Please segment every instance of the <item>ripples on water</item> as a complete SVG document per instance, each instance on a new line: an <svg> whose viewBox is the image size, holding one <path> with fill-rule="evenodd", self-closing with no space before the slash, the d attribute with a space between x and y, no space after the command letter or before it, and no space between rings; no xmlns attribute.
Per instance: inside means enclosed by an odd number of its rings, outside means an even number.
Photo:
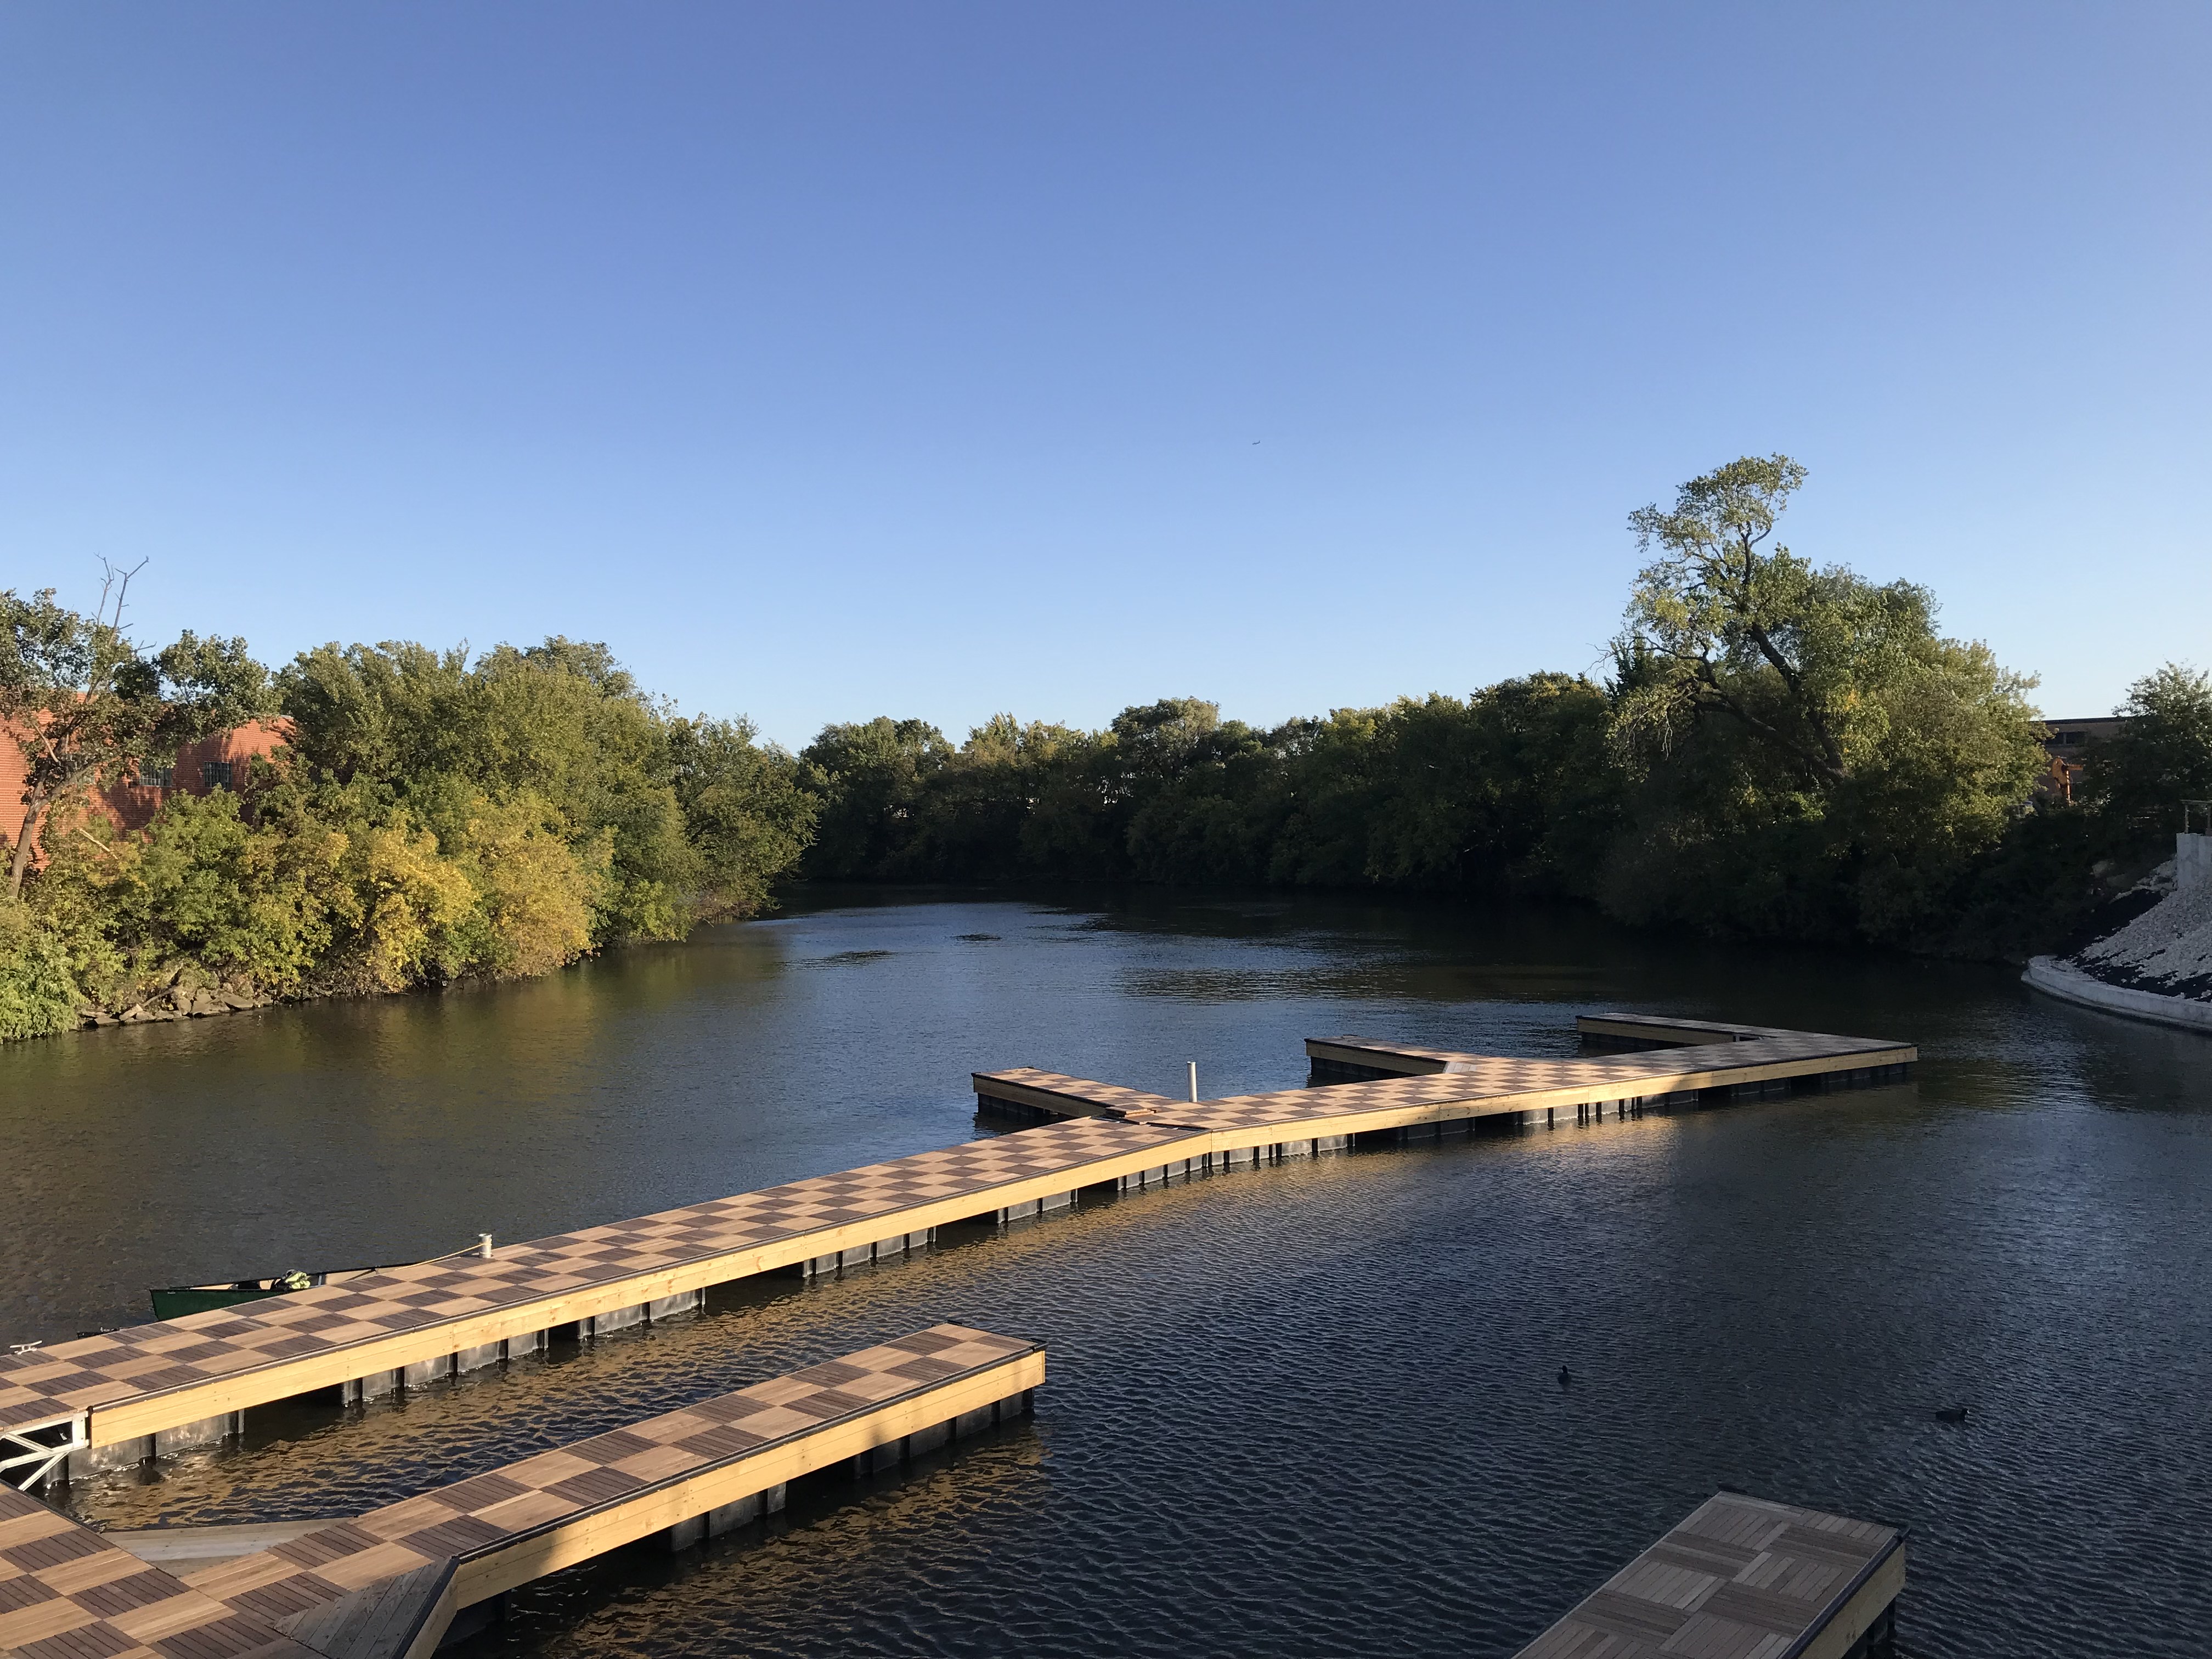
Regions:
<svg viewBox="0 0 2212 1659"><path fill-rule="evenodd" d="M1032 1062L1174 1092L1191 1057L1209 1093L1297 1082L1303 1035L1350 1030L1504 1052L1570 1053L1573 1011L1605 1003L1905 1036L1929 1056L1911 1085L1280 1165L1121 1198L820 1285L771 1281L724 1293L703 1315L488 1371L354 1416L259 1413L246 1445L76 1486L78 1511L105 1526L345 1514L946 1317L1044 1339L1052 1373L1036 1418L898 1473L806 1495L784 1520L674 1559L641 1548L529 1589L477 1653L640 1654L1508 1655L1721 1484L1912 1528L1905 1648L1916 1655L2198 1654L2212 1597L2212 1489L2205 1463L2209 1042L2033 1002L1997 970L1666 948L1557 917L1468 918L1268 902L1089 915L988 902L799 915L680 951L636 953L545 984L82 1036L0 1054L19 1205L0 1220L11 1262L5 1329L51 1335L127 1314L144 1283L446 1249L484 1225L518 1237L942 1144L972 1133L968 1070Z"/></svg>

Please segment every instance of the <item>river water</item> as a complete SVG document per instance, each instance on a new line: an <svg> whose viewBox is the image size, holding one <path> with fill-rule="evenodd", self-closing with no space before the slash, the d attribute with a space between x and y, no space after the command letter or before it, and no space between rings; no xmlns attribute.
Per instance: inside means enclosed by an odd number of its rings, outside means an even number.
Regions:
<svg viewBox="0 0 2212 1659"><path fill-rule="evenodd" d="M2035 1000L2000 969L1708 946L1614 932L1578 915L1233 897L1054 902L935 894L817 895L809 908L526 984L90 1033L0 1049L0 1334L16 1341L145 1317L146 1285L420 1257L493 1233L519 1240L974 1137L969 1071L1028 1063L1179 1095L1192 1059L1208 1096L1303 1082L1304 1036L1357 1033L1493 1053L1571 1054L1573 1013L1605 1006L1896 1037L1922 1045L1909 1085L1301 1162L1130 1195L824 1284L763 1280L685 1318L476 1374L356 1413L257 1412L244 1443L75 1485L66 1501L101 1526L341 1516L945 1318L1043 1339L1052 1373L1034 1418L901 1472L805 1494L785 1519L672 1559L641 1547L523 1592L477 1656L1508 1656L1720 1485L1911 1528L1902 1647L1911 1655L2199 1655L2212 1648L2211 1042Z"/></svg>

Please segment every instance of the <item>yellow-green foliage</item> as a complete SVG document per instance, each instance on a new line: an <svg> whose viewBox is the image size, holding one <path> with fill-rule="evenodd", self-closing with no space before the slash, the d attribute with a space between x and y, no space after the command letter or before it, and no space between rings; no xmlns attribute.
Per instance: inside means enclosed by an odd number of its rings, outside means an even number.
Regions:
<svg viewBox="0 0 2212 1659"><path fill-rule="evenodd" d="M51 1035L76 1027L86 999L76 984L66 942L23 904L0 894L0 1041Z"/></svg>
<svg viewBox="0 0 2212 1659"><path fill-rule="evenodd" d="M368 826L350 839L343 869L347 880L343 915L353 936L345 957L371 988L397 990L427 976L429 969L453 965L440 950L450 929L471 913L477 896L465 872L441 854L436 836L416 824L406 807L398 805L384 822Z"/></svg>
<svg viewBox="0 0 2212 1659"><path fill-rule="evenodd" d="M59 915L66 908L83 926L94 921L141 979L186 962L214 977L244 977L271 994L296 993L311 978L333 940L331 904L342 892L346 837L313 821L291 825L246 822L237 794L222 791L173 798L142 836L118 836L104 818L80 813L58 846L50 834L51 863L34 895L40 906Z"/></svg>
<svg viewBox="0 0 2212 1659"><path fill-rule="evenodd" d="M460 978L543 975L613 940L681 938L702 919L755 914L807 842L814 806L789 756L757 744L745 722L681 719L641 693L602 647L556 640L526 652L502 647L477 660L410 645L322 648L305 654L278 678L295 738L234 791L172 795L143 832L123 834L82 794L56 805L44 827L45 866L0 920L0 1036L36 1035L75 1025L86 1008L120 1012L178 985L289 995L396 990Z"/></svg>
<svg viewBox="0 0 2212 1659"><path fill-rule="evenodd" d="M503 803L477 792L447 837L451 861L468 883L474 900L466 915L448 926L446 935L455 970L498 975L526 975L546 973L573 960L592 945L597 904L611 883L612 836L607 831L572 844L562 837L559 815L536 793L524 789Z"/></svg>

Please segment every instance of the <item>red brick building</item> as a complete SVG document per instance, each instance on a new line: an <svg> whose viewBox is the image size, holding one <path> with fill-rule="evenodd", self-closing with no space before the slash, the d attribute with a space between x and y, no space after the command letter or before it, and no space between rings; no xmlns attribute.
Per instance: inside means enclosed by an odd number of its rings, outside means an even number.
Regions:
<svg viewBox="0 0 2212 1659"><path fill-rule="evenodd" d="M95 793L103 810L119 826L131 831L144 828L172 792L204 794L218 787L234 787L243 782L250 759L270 753L284 743L289 727L282 721L255 723L218 734L183 748L165 763L143 763L131 777L105 780ZM22 818L25 768L21 750L12 732L0 732L0 844L11 850Z"/></svg>

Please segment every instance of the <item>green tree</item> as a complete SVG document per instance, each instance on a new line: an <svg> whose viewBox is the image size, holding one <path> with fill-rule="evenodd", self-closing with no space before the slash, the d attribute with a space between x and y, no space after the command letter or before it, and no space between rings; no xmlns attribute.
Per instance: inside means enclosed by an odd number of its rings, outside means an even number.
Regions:
<svg viewBox="0 0 2212 1659"><path fill-rule="evenodd" d="M825 879L876 879L915 874L909 854L927 783L950 762L953 750L938 727L919 720L896 720L880 716L866 722L827 726L799 756L812 769L820 801L815 836L805 863L809 875Z"/></svg>
<svg viewBox="0 0 2212 1659"><path fill-rule="evenodd" d="M234 791L214 791L202 797L182 793L170 799L142 836L86 836L70 849L78 878L106 895L105 929L134 969L127 994L187 963L211 978L240 976L274 995L296 993L307 985L333 942L332 906L346 840L320 824L293 825L248 819Z"/></svg>
<svg viewBox="0 0 2212 1659"><path fill-rule="evenodd" d="M1040 859L1024 832L1035 823L1039 803L1070 766L1079 766L1091 748L1090 735L1050 722L1024 722L1003 713L971 729L960 748L920 781L910 836L899 866L902 871L938 879L971 880L1004 879L1052 861Z"/></svg>
<svg viewBox="0 0 2212 1659"><path fill-rule="evenodd" d="M27 907L14 902L0 902L0 1042L58 1034L77 1026L86 999L78 981L68 942Z"/></svg>
<svg viewBox="0 0 2212 1659"><path fill-rule="evenodd" d="M1110 780L1108 799L1122 827L1120 837L1131 874L1142 880L1170 882L1242 881L1263 879L1272 825L1268 811L1279 761L1265 735L1238 720L1222 721L1217 704L1196 698L1177 697L1122 710L1109 728L1112 743L1100 751Z"/></svg>
<svg viewBox="0 0 2212 1659"><path fill-rule="evenodd" d="M1280 825L1268 851L1267 879L1285 885L1352 886L1376 880L1373 849L1394 784L1396 749L1383 730L1404 702L1389 710L1340 708L1322 718L1294 718L1272 733L1272 745L1282 759L1278 790ZM1458 706L1456 699L1431 697L1431 701Z"/></svg>
<svg viewBox="0 0 2212 1659"><path fill-rule="evenodd" d="M1658 554L1638 575L1615 654L1640 670L1625 681L1618 727L1623 735L1664 748L1686 723L1717 716L1739 724L1782 762L1819 787L1841 784L1885 737L1880 714L1860 695L1864 687L1898 673L1915 648L1932 639L1933 595L1910 582L1871 585L1841 566L1817 570L1782 546L1761 550L1807 472L1801 465L1780 455L1739 459L1681 486L1671 512L1651 504L1630 514L1640 552Z"/></svg>
<svg viewBox="0 0 2212 1659"><path fill-rule="evenodd" d="M1905 943L1938 921L1948 892L2021 812L2043 760L2027 678L2003 669L1983 645L1940 636L1932 593L1909 582L1874 585L1841 565L1815 568L1783 547L1764 548L1804 469L1779 455L1741 459L1683 486L1671 513L1650 506L1631 516L1640 549L1658 554L1639 574L1616 647L1613 738L1632 787L1633 833L1617 844L1605 885L1609 908L1632 920L1680 919L1723 928L1805 937L1860 936Z"/></svg>
<svg viewBox="0 0 2212 1659"><path fill-rule="evenodd" d="M449 804L447 825L439 838L441 854L466 881L474 896L471 907L443 923L434 949L442 976L514 977L547 974L576 959L592 946L599 909L612 864L612 836L606 832L578 843L568 836L563 817L534 791L519 788L497 799L471 787L466 799Z"/></svg>
<svg viewBox="0 0 2212 1659"><path fill-rule="evenodd" d="M2212 676L2171 662L2132 684L2119 710L2127 724L2088 754L2086 792L2124 839L2140 843L2181 828L2181 802L2212 799Z"/></svg>
<svg viewBox="0 0 2212 1659"><path fill-rule="evenodd" d="M1542 673L1498 683L1464 701L1437 696L1394 704L1377 730L1385 751L1368 856L1369 876L1395 884L1584 891L1618 823L1618 784L1606 753L1611 710L1603 690L1581 676Z"/></svg>
<svg viewBox="0 0 2212 1659"><path fill-rule="evenodd" d="M819 804L804 787L800 767L786 750L757 744L754 727L746 720L676 719L669 724L668 742L674 790L694 858L701 914L708 919L752 915L769 906L771 884L796 865L812 838Z"/></svg>
<svg viewBox="0 0 2212 1659"><path fill-rule="evenodd" d="M814 805L790 756L757 744L746 722L685 719L643 691L604 644L554 637L526 649L501 645L471 660L465 647L438 652L413 643L323 647L301 655L281 677L285 710L294 724L293 751L313 779L367 791L373 803L404 806L449 856L459 859L488 826L527 819L538 826L519 841L500 831L496 859L487 853L471 866L484 880L507 871L538 896L532 907L507 910L509 918L535 917L531 947L497 945L483 923L456 957L444 948L422 959L468 971L530 972L557 953L570 898L589 893L590 945L622 939L681 938L702 917L749 915L768 904L770 885L790 869L811 834ZM568 847L565 865L543 848L546 836Z"/></svg>

